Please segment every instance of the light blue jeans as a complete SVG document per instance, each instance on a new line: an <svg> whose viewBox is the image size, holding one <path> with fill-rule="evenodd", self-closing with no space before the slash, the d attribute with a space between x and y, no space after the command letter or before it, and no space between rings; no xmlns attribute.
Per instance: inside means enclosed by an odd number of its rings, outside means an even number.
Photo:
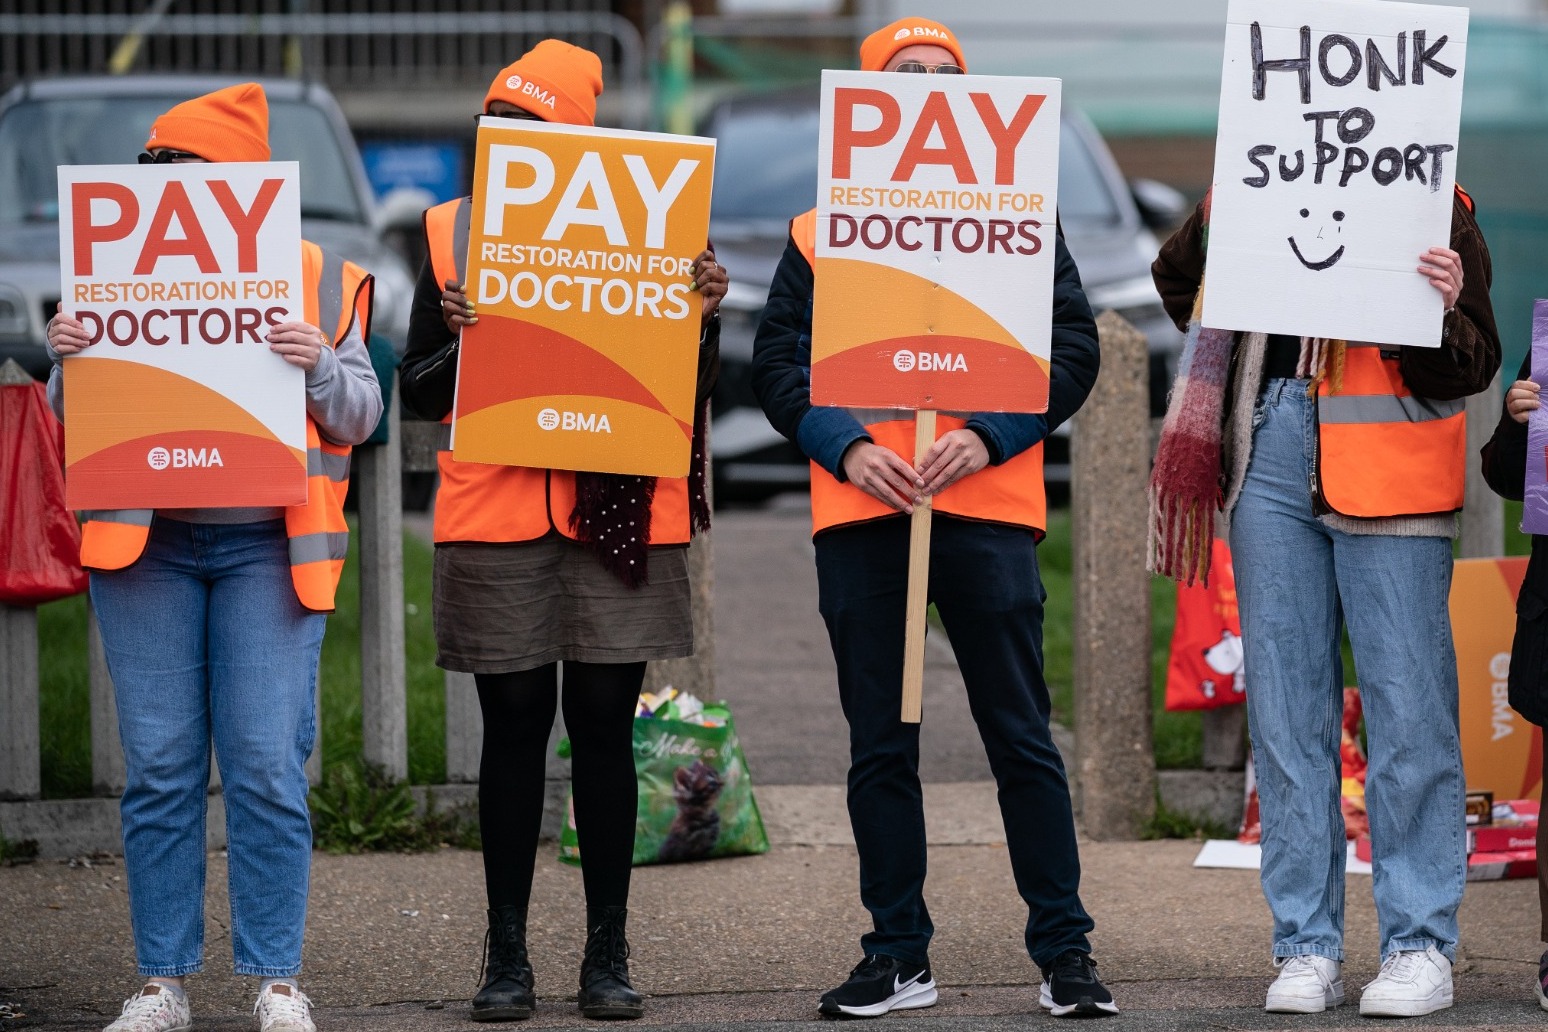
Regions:
<svg viewBox="0 0 1548 1032"><path fill-rule="evenodd" d="M311 835L304 764L315 739L314 691L325 617L302 609L291 585L283 520L233 525L193 524L156 517L144 556L124 571L91 574L91 590L114 687L128 775L121 810L135 947L140 976L178 976L201 970L204 937L205 827L212 733L223 784L228 842L231 933L236 974L277 977L299 974L309 881Z"/></svg>
<svg viewBox="0 0 1548 1032"><path fill-rule="evenodd" d="M1274 918L1274 956L1314 955L1343 960L1345 842L1340 804L1342 695L1341 630L1347 620L1366 720L1369 760L1366 788L1382 954L1433 946L1453 960L1458 936L1457 911L1465 885L1464 788L1458 721L1458 686L1448 607L1452 562L1450 539L1346 534L1323 525L1312 512L1309 485L1310 459L1316 454L1317 420L1303 381L1271 379L1255 409L1252 456L1230 534L1244 642L1248 711L1262 819L1262 886Z"/></svg>

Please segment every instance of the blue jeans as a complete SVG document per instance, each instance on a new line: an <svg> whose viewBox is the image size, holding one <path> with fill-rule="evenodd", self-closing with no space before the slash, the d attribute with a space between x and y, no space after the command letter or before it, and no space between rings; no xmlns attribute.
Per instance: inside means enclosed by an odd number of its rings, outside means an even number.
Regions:
<svg viewBox="0 0 1548 1032"><path fill-rule="evenodd" d="M277 977L299 974L309 881L311 835L304 764L315 739L314 692L325 617L301 608L291 582L283 521L231 525L193 524L157 517L146 550L137 563L122 571L91 574L91 588L114 688L128 778L121 809L132 924L140 975L177 976L201 970L204 932L205 824L212 734L222 777L228 841L231 932L236 974Z"/></svg>
<svg viewBox="0 0 1548 1032"><path fill-rule="evenodd" d="M1313 513L1308 482L1317 442L1316 414L1304 381L1270 379L1254 411L1253 449L1244 488L1231 521L1231 544L1244 641L1248 712L1262 818L1262 886L1274 918L1274 956L1314 955L1343 960L1345 834L1340 804L1342 701L1341 630L1348 621L1367 729L1369 760L1366 789L1382 955L1432 946L1454 959L1465 876L1464 786L1458 722L1458 685L1448 606L1453 554L1447 538L1346 534L1322 524Z"/></svg>
<svg viewBox="0 0 1548 1032"><path fill-rule="evenodd" d="M1029 911L1025 935L1029 956L1044 967L1070 947L1089 952L1087 933L1094 927L1079 898L1080 871L1070 795L1062 761L1049 732L1050 700L1042 672L1042 620L1045 595L1038 571L1034 537L1030 530L936 515L932 526L929 591L955 651L970 705L995 778L1015 883ZM900 719L910 521L889 518L821 533L815 539L820 609L827 625L837 665L841 701L850 729L851 763L848 780L848 805L860 863L861 900L873 918L873 930L861 939L862 951L924 964L933 928L923 897L926 868L926 835L918 766L920 726Z"/></svg>

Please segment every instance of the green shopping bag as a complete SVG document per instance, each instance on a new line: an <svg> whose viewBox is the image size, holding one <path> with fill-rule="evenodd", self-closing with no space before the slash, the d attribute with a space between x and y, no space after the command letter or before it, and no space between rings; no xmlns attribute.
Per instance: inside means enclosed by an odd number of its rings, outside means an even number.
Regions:
<svg viewBox="0 0 1548 1032"><path fill-rule="evenodd" d="M706 712L724 720L717 726L656 717L637 717L633 724L633 739L639 796L633 858L634 865L675 862L768 852L769 845L733 720L723 703L706 707ZM574 822L573 797L567 796L566 817L560 838L560 858L578 866L582 861Z"/></svg>

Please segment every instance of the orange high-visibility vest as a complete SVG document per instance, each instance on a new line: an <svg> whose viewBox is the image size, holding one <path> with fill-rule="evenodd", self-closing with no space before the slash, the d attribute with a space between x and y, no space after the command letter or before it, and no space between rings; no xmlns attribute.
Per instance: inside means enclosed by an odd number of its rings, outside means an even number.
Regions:
<svg viewBox="0 0 1548 1032"><path fill-rule="evenodd" d="M1046 526L1046 500L1043 476L1043 446L1041 442L998 465L991 465L956 482L932 497L932 508L946 515L1032 528L1040 533ZM897 515L898 511L848 482L841 482L814 461L811 465L811 500L814 534L830 528ZM907 462L914 463L915 418L911 410L849 409L875 443L891 449ZM816 209L791 220L791 239L816 273ZM937 418L937 438L953 430L964 428L972 413L940 412Z"/></svg>
<svg viewBox="0 0 1548 1032"><path fill-rule="evenodd" d="M1397 352L1370 346L1347 347L1341 388L1335 395L1326 379L1318 388L1319 452L1317 490L1325 504L1337 514L1367 518L1444 514L1463 508L1467 454L1464 400L1438 401L1413 396L1401 376ZM1476 208L1470 195L1458 183L1454 195L1470 213Z"/></svg>
<svg viewBox="0 0 1548 1032"><path fill-rule="evenodd" d="M1402 379L1396 352L1387 356L1376 346L1349 346L1346 352L1341 388L1335 395L1326 380L1319 386L1317 404L1319 435L1318 485L1322 499L1336 514L1368 518L1451 513L1463 507L1467 448L1464 400L1438 401L1413 396Z"/></svg>
<svg viewBox="0 0 1548 1032"><path fill-rule="evenodd" d="M306 420L307 450L307 502L284 508L291 577L299 602L308 610L331 613L347 550L348 530L342 505L348 488L351 447L323 439L310 415ZM357 323L362 341L369 341L373 277L357 266L325 251L311 242L303 241L304 317L310 324L333 330L328 344L333 347ZM95 571L126 569L140 558L148 540L154 510L98 510L84 513L81 553L81 565Z"/></svg>
<svg viewBox="0 0 1548 1032"><path fill-rule="evenodd" d="M575 474L570 471L455 461L450 450L451 413L445 417L438 456L440 483L436 498L433 535L436 542L519 542L537 539L553 530L573 540L577 537L568 524L576 503ZM423 216L431 266L438 286L450 281L465 283L471 208L469 197L432 206ZM648 543L652 545L686 545L690 536L689 486L687 478L658 478L651 506Z"/></svg>

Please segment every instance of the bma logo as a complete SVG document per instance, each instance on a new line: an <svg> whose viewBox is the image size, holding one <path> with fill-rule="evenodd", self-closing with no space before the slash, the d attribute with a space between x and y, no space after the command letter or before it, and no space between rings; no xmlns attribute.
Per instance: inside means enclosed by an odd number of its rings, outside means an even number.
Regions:
<svg viewBox="0 0 1548 1032"><path fill-rule="evenodd" d="M950 41L952 36L948 33L939 29L924 26L899 28L893 37L895 41L914 36L932 38Z"/></svg>
<svg viewBox="0 0 1548 1032"><path fill-rule="evenodd" d="M537 419L539 427L545 431L561 430L611 434L610 422L606 413L584 413L569 411L560 412L552 408L545 408L539 412Z"/></svg>
<svg viewBox="0 0 1548 1032"><path fill-rule="evenodd" d="M224 464L217 448L204 449L166 448L158 446L151 449L147 456L147 461L151 468L159 471L168 468L223 468Z"/></svg>
<svg viewBox="0 0 1548 1032"><path fill-rule="evenodd" d="M507 78L505 85L509 89L530 97L551 109L556 107L555 96L533 82L525 80L518 74L513 74Z"/></svg>
<svg viewBox="0 0 1548 1032"><path fill-rule="evenodd" d="M896 370L903 373L915 371L926 372L969 372L964 354L946 353L915 352L900 350L894 354L893 363Z"/></svg>

